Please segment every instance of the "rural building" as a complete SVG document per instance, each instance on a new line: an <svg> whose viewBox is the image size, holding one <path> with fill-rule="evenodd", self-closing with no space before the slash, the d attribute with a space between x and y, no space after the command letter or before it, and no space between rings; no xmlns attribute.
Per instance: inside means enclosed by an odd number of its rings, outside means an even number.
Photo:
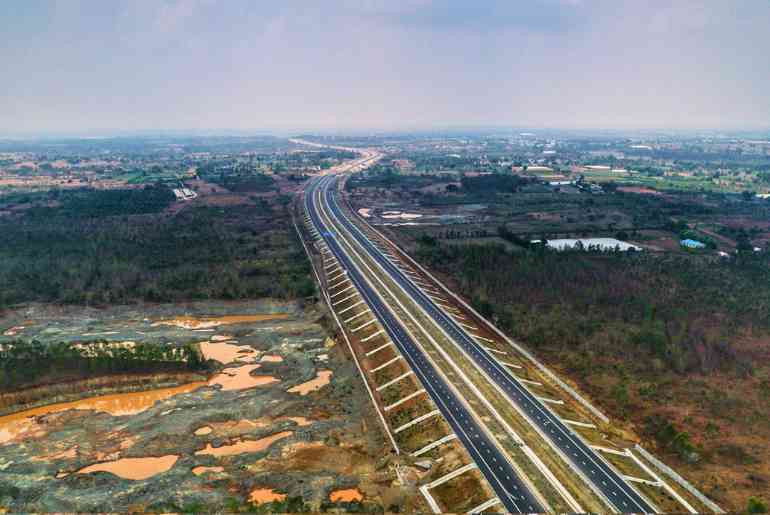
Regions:
<svg viewBox="0 0 770 515"><path fill-rule="evenodd" d="M550 249L559 251L572 250L596 250L604 252L619 251L640 251L642 248L614 238L582 238L580 239L562 239L546 240L546 246ZM534 240L530 243L541 243L541 240Z"/></svg>
<svg viewBox="0 0 770 515"><path fill-rule="evenodd" d="M680 241L680 245L687 248L696 249L701 249L706 247L707 246L703 243L699 241L691 239L684 239Z"/></svg>

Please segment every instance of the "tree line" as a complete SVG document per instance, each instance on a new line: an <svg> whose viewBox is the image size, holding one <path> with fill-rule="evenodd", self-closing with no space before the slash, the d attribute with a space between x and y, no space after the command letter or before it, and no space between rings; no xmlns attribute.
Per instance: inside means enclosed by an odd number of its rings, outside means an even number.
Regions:
<svg viewBox="0 0 770 515"><path fill-rule="evenodd" d="M74 304L99 305L140 301L163 302L202 299L233 299L271 297L291 299L313 295L315 291L309 265L295 234L289 225L287 207L262 204L258 205L231 206L227 209L190 207L172 217L161 215L82 218L25 216L15 219L0 219L0 233L4 242L0 248L0 308L24 302L54 302Z"/></svg>
<svg viewBox="0 0 770 515"><path fill-rule="evenodd" d="M116 374L137 373L160 373L194 371L202 371L206 369L206 364L198 348L191 344L176 346L146 342L128 346L102 341L80 342L60 342L44 344L38 341L16 340L0 344L0 391L6 392L28 387L70 380Z"/></svg>

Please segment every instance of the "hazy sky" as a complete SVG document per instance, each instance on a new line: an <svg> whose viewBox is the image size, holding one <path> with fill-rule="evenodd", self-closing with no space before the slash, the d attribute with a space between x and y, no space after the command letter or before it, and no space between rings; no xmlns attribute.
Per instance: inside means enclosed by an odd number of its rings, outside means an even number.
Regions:
<svg viewBox="0 0 770 515"><path fill-rule="evenodd" d="M0 135L39 130L77 132L112 129L193 129L226 128L275 130L352 129L384 129L492 125L526 127L599 128L753 128L770 126L770 0L336 0L128 0L1 0L0 5Z"/></svg>

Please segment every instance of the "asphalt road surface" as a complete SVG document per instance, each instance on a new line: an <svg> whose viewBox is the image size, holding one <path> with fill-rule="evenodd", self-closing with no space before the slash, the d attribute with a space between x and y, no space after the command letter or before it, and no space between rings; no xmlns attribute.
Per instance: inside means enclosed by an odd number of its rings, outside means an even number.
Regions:
<svg viewBox="0 0 770 515"><path fill-rule="evenodd" d="M575 468L579 470L610 502L619 512L639 512L650 513L654 511L647 501L642 497L612 468L525 387L478 342L472 337L405 274L390 261L346 215L337 202L334 184L338 177L330 176L321 185L326 202L333 214L354 236L358 244L369 253L406 292L414 301L420 305L471 358L507 395L529 419L544 437L549 438Z"/></svg>
<svg viewBox="0 0 770 515"><path fill-rule="evenodd" d="M336 181L335 175L314 179L305 192L305 206L313 224L360 293L390 338L395 344L438 408L498 496L508 512L517 513L529 513L545 511L508 462L437 372L404 328L358 270L337 239L335 228L327 225L322 219L318 202L324 202L327 211L333 207L326 204L329 198L326 189Z"/></svg>

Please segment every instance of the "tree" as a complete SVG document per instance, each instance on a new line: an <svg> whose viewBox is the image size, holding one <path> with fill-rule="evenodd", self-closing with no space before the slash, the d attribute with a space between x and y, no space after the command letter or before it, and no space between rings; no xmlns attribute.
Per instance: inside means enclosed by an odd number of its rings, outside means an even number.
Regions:
<svg viewBox="0 0 770 515"><path fill-rule="evenodd" d="M490 318L494 313L494 309L491 303L485 298L479 296L473 297L473 298L471 303L474 309L479 312L482 316L486 318Z"/></svg>
<svg viewBox="0 0 770 515"><path fill-rule="evenodd" d="M747 509L747 513L753 513L751 514L762 513L768 513L768 506L766 502L761 499L753 496L748 499Z"/></svg>
<svg viewBox="0 0 770 515"><path fill-rule="evenodd" d="M739 235L736 242L736 250L740 252L750 252L753 250L753 246L750 241L746 235Z"/></svg>
<svg viewBox="0 0 770 515"><path fill-rule="evenodd" d="M437 240L433 237L428 234L421 234L417 239L418 243L425 246L431 247L435 247L437 244Z"/></svg>

